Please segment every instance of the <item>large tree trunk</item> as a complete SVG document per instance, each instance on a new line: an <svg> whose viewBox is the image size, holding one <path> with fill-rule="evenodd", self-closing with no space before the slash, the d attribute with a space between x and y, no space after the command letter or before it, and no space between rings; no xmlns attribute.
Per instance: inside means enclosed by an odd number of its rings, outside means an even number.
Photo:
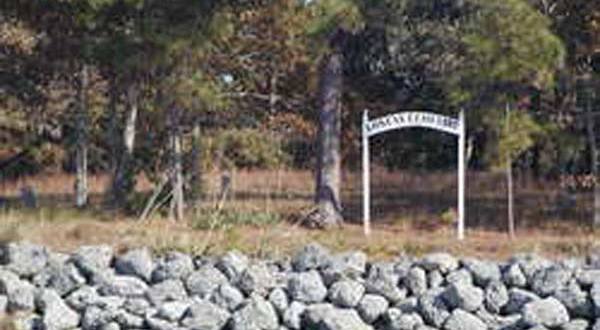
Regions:
<svg viewBox="0 0 600 330"><path fill-rule="evenodd" d="M169 129L170 157L172 193L170 212L170 217L178 221L183 220L184 206L183 173L182 156L182 142L180 122L180 111L175 106L171 106L168 113Z"/></svg>
<svg viewBox="0 0 600 330"><path fill-rule="evenodd" d="M114 207L121 208L126 205L129 198L134 190L135 184L135 174L132 164L136 132L136 125L138 113L138 88L135 84L131 84L128 89L126 95L127 110L122 138L122 147L116 148L120 153L112 182L112 198Z"/></svg>
<svg viewBox="0 0 600 330"><path fill-rule="evenodd" d="M190 184L190 200L193 201L195 209L199 207L202 195L203 189L202 175L201 142L201 131L199 119L195 119L194 126L192 134L191 167Z"/></svg>
<svg viewBox="0 0 600 330"><path fill-rule="evenodd" d="M340 189L341 162L340 149L341 119L341 113L343 82L343 58L341 53L335 51L324 59L320 80L318 148L316 175L316 191L315 200L319 214L317 227L328 227L341 224L343 220L341 212Z"/></svg>
<svg viewBox="0 0 600 330"><path fill-rule="evenodd" d="M510 152L511 151L507 151L506 158L506 171L507 189L508 209L507 213L509 238L514 239L515 237L515 230L514 207L514 191L513 182L512 159ZM510 105L507 101L506 108L506 126L507 134L510 134Z"/></svg>
<svg viewBox="0 0 600 330"><path fill-rule="evenodd" d="M87 142L88 108L87 92L89 85L89 74L87 65L84 64L81 68L78 79L77 96L78 107L76 117L76 149L75 153L76 173L75 190L77 207L85 207L88 201L88 186L87 175L88 161L87 157L88 149Z"/></svg>

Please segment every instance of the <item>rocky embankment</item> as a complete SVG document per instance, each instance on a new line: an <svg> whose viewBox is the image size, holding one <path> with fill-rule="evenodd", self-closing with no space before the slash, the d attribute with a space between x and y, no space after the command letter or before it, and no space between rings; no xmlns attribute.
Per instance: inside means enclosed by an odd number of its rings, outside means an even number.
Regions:
<svg viewBox="0 0 600 330"><path fill-rule="evenodd" d="M147 249L136 249L117 256L109 246L85 246L70 255L51 252L45 248L26 243L11 243L3 248L0 275L0 312L13 316L21 329L133 329L270 330L299 329L348 330L376 329L409 330L443 329L447 330L528 329L600 330L600 260L568 260L556 262L530 255L517 257L501 263L472 259L459 259L444 253L431 254L420 258L402 257L392 262L369 262L362 252L332 253L317 245L309 245L287 260L253 260L238 252L231 252L219 257L192 256L175 252L154 258Z"/></svg>

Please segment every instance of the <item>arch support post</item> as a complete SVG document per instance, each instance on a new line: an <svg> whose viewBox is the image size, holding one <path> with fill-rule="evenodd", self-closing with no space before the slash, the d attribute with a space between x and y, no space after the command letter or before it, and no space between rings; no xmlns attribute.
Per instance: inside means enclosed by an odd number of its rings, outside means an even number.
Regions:
<svg viewBox="0 0 600 330"><path fill-rule="evenodd" d="M393 130L412 127L417 127L433 129L450 134L458 138L458 164L457 169L458 173L457 224L457 236L458 240L463 240L465 235L465 183L466 163L465 159L466 141L466 122L464 109L461 109L458 118L449 117L430 112L414 111L396 113L370 120L369 121L368 110L363 111L362 126L362 158L363 222L364 232L365 236L369 236L371 231L370 224L370 182L369 137L387 132Z"/></svg>
<svg viewBox="0 0 600 330"><path fill-rule="evenodd" d="M464 109L461 109L459 114L458 159L458 207L457 232L458 240L464 240L465 203L465 155L466 133L466 123L465 118Z"/></svg>
<svg viewBox="0 0 600 330"><path fill-rule="evenodd" d="M362 160L363 174L362 178L363 184L363 228L365 236L369 236L371 231L370 220L370 172L369 145L369 141L368 122L369 124L368 110L364 110L362 124Z"/></svg>

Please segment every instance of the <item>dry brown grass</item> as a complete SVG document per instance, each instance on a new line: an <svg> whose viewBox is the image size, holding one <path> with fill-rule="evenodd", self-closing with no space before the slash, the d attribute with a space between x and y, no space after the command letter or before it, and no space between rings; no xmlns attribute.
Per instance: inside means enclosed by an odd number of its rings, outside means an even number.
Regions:
<svg viewBox="0 0 600 330"><path fill-rule="evenodd" d="M0 240L26 240L46 245L58 251L71 251L82 245L95 244L108 244L121 251L140 246L148 246L159 252L173 249L193 253L218 253L235 248L257 256L280 256L295 250L310 242L316 241L337 251L353 249L361 249L374 258L389 258L404 253L415 255L436 251L445 251L464 256L475 256L493 259L504 259L517 253L534 252L552 257L565 256L582 256L597 247L595 242L600 241L600 235L575 231L560 233L547 230L533 230L519 231L517 240L510 240L505 234L495 231L469 230L465 242L456 241L453 229L440 227L435 230L415 228L409 225L394 225L376 226L370 238L365 238L359 225L347 225L340 229L325 231L311 231L285 222L269 226L242 226L224 229L208 230L191 230L189 225L173 223L160 218L141 223L131 219L100 220L84 216L62 220L46 221L42 218L33 218L13 213L6 213L0 217Z"/></svg>
<svg viewBox="0 0 600 330"><path fill-rule="evenodd" d="M61 251L70 251L83 244L109 244L120 250L142 245L151 247L158 251L176 249L194 253L218 253L231 249L239 249L255 255L279 255L290 252L311 241L317 241L335 250L362 249L374 258L389 258L401 253L418 254L442 250L457 254L502 259L519 252L535 252L551 256L583 255L590 251L600 239L600 235L591 233L582 223L591 204L590 196L582 193L571 213L551 213L557 193L557 184L552 182L528 182L517 187L517 240L512 241L504 233L503 227L505 215L504 189L501 176L471 172L469 178L467 239L463 242L456 242L453 224L442 221L445 212L454 205L456 196L456 179L454 175L440 173L418 174L394 173L373 169L373 185L374 231L370 238L364 238L360 224L360 176L356 173L345 173L343 194L349 222L343 229L327 231L309 231L284 221L275 225L220 227L214 230L194 230L189 221L177 225L158 216L142 224L131 217L118 216L104 212L98 207L92 207L90 211L79 211L71 207L73 178L65 175L43 176L0 184L0 196L16 197L21 186L33 185L40 196L42 207L36 210L9 209L0 213L0 241L22 239L44 244ZM286 215L310 206L312 201L313 179L309 171L241 171L233 174L234 192L225 207L243 211L271 212ZM208 207L213 203L220 184L220 173L206 174L207 197L202 205ZM106 176L95 176L90 179L90 188L95 197L93 203L99 201L108 181ZM139 180L138 191L149 190L152 186L143 178Z"/></svg>

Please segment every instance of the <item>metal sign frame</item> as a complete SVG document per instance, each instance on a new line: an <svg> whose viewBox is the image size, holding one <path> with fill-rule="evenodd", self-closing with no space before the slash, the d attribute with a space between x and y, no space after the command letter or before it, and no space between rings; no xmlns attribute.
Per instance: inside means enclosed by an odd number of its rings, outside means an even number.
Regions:
<svg viewBox="0 0 600 330"><path fill-rule="evenodd" d="M463 109L461 109L458 119L449 117L434 113L418 111L404 112L396 113L370 120L368 116L368 109L363 112L362 134L363 158L363 222L365 235L370 235L370 171L369 138L373 136L393 130L414 127L428 128L457 136L458 140L458 205L457 236L459 240L464 240L465 192L465 155L466 133L466 123Z"/></svg>

